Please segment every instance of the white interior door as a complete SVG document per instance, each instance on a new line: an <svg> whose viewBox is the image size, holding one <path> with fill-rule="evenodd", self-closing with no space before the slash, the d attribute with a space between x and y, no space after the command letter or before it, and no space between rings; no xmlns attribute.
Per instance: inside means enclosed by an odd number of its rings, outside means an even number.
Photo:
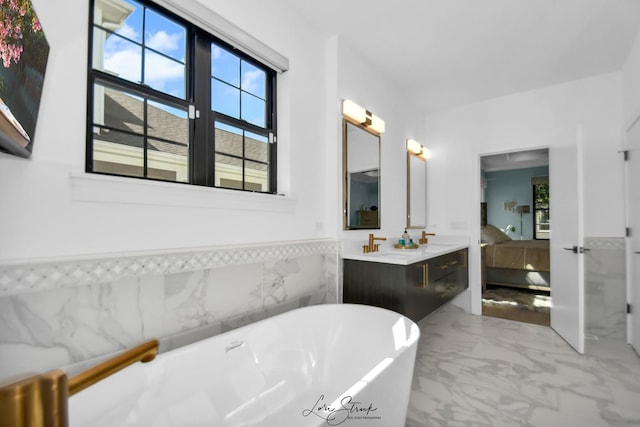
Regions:
<svg viewBox="0 0 640 427"><path fill-rule="evenodd" d="M582 246L583 218L581 133L579 128L561 132L551 138L549 147L550 215L551 319L551 327L580 353L584 353L584 282Z"/></svg>
<svg viewBox="0 0 640 427"><path fill-rule="evenodd" d="M628 158L626 165L627 183L626 188L627 210L627 225L631 230L631 235L627 239L627 244L628 300L632 307L631 312L628 316L628 341L640 355L640 116L627 132Z"/></svg>

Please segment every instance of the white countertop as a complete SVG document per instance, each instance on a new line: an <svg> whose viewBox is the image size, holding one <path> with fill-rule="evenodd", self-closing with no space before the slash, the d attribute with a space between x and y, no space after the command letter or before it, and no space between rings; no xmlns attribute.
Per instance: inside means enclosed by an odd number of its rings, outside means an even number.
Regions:
<svg viewBox="0 0 640 427"><path fill-rule="evenodd" d="M342 258L346 259L402 265L407 265L433 258L452 252L469 247L468 238L452 237L449 238L444 237L436 239L429 238L429 244L421 245L416 249L397 249L392 246L398 241L384 241L380 246L379 252L363 253L362 246L368 243L365 241L353 241L343 242Z"/></svg>

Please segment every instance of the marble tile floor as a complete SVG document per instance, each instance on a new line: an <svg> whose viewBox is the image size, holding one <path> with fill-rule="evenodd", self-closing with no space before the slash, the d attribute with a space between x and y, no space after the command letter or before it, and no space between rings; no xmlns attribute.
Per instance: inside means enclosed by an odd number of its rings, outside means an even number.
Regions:
<svg viewBox="0 0 640 427"><path fill-rule="evenodd" d="M585 355L580 355L549 327L484 316L470 315L450 303L419 322L421 332L406 423L406 427L456 426L473 427L542 426L546 427L565 426L597 427L604 426L640 426L640 357L623 343L614 348L602 343L602 347Z"/></svg>

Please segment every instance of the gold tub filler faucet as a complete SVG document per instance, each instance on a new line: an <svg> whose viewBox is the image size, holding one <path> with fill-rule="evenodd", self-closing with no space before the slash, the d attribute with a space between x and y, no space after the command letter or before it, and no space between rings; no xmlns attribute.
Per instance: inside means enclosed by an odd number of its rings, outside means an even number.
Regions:
<svg viewBox="0 0 640 427"><path fill-rule="evenodd" d="M53 370L46 373L30 377L8 385L0 387L0 427L63 427L68 426L68 398L74 394L86 388L136 362L148 362L154 359L158 351L158 341L154 339L142 344L76 375L69 379L64 371L60 369Z"/></svg>
<svg viewBox="0 0 640 427"><path fill-rule="evenodd" d="M373 233L369 233L368 245L363 245L363 253L378 252L379 250L380 244L377 244L373 242L377 240L383 241L387 240L386 237L375 237Z"/></svg>

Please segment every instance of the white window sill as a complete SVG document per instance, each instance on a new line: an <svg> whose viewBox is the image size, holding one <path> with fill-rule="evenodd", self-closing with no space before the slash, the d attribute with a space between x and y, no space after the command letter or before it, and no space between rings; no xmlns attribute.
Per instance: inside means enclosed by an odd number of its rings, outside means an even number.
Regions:
<svg viewBox="0 0 640 427"><path fill-rule="evenodd" d="M247 210L289 213L294 212L297 200L287 196L229 190L176 183L152 181L141 179L118 177L93 174L72 172L70 176L72 187L72 197L74 201L134 204L179 207L191 207L217 209Z"/></svg>

